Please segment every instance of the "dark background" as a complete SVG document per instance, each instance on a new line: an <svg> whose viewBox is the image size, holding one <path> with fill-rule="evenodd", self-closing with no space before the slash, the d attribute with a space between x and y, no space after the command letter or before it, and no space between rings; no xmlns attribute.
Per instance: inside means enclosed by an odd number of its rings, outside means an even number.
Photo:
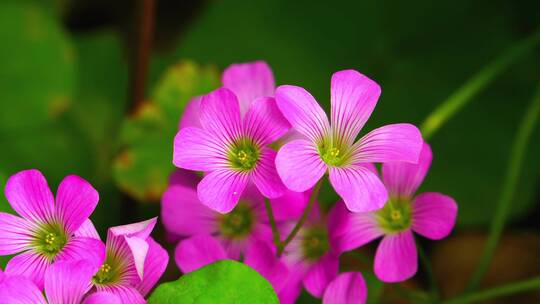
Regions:
<svg viewBox="0 0 540 304"><path fill-rule="evenodd" d="M19 170L36 167L45 174L53 190L65 175L75 173L90 181L100 192L100 204L92 217L103 236L108 227L159 215L159 198L171 170L172 140L183 105L192 95L205 93L219 85L219 72L229 64L263 59L273 68L277 84L293 84L305 87L328 109L330 76L335 71L347 68L356 69L376 80L382 87L382 95L366 131L387 123L408 122L420 125L429 113L475 74L540 28L540 1L376 1L251 1L247 0L209 1L157 1L153 45L144 102L134 104L130 95L137 31L140 25L137 1L74 0L40 1L4 1L0 4L0 183ZM432 167L421 190L442 192L454 197L459 204L458 227L450 238L440 242L425 242L444 295L452 295L462 288L475 264L501 191L515 134L528 105L540 83L540 48L536 47L515 61L430 139L434 155ZM537 129L530 141L511 210L509 223L484 286L499 284L540 274L539 175L540 135ZM424 273L404 284L412 288L425 286ZM328 207L338 197L326 188L321 201ZM164 280L174 279L178 274L172 261ZM364 269L345 256L344 267ZM530 303L535 295L518 296L515 300ZM370 291L379 290L380 285L370 280ZM2 196L0 209L9 210ZM158 239L164 240L161 226L157 233Z"/></svg>

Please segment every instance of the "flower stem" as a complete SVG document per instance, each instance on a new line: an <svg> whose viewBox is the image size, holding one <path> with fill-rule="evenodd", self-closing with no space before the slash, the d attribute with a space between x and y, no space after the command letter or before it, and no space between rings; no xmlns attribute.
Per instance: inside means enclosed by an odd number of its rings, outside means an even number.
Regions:
<svg viewBox="0 0 540 304"><path fill-rule="evenodd" d="M443 302L443 304L455 304L478 303L482 303L486 300L509 295L530 290L540 290L540 277L536 277L534 278L518 282L492 288L475 293L465 295L448 300Z"/></svg>
<svg viewBox="0 0 540 304"><path fill-rule="evenodd" d="M292 241L303 225L307 219L312 209L322 184L324 178L321 178L316 184L313 190L309 201L301 217L292 230L289 234L281 244L278 249L278 257L282 254L287 245Z"/></svg>
<svg viewBox="0 0 540 304"><path fill-rule="evenodd" d="M520 41L510 48L499 57L477 73L471 78L460 88L451 95L432 112L422 124L421 129L424 139L427 140L448 120L457 113L479 93L483 89L507 68L518 59L533 49L540 41L540 29L525 39Z"/></svg>
<svg viewBox="0 0 540 304"><path fill-rule="evenodd" d="M428 279L430 283L430 289L431 297L434 299L438 299L439 295L438 285L435 278L431 267L430 262L422 246L418 240L417 240L416 244L419 257L422 264L427 275Z"/></svg>
<svg viewBox="0 0 540 304"><path fill-rule="evenodd" d="M488 238L478 265L469 282L465 292L472 291L477 288L490 263L498 243L508 216L513 196L514 196L522 167L527 146L530 138L540 114L540 84L536 93L520 124L512 149L505 180L502 191L490 228L490 232Z"/></svg>
<svg viewBox="0 0 540 304"><path fill-rule="evenodd" d="M281 241L278 229L276 223L272 208L272 207L268 198L265 198L265 204L267 213L271 227L273 236L273 240L275 245L277 249L281 248Z"/></svg>

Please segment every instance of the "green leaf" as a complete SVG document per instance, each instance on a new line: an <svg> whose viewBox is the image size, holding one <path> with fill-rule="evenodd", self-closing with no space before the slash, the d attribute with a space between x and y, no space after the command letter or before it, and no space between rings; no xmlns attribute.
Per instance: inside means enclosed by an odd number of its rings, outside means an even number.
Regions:
<svg viewBox="0 0 540 304"><path fill-rule="evenodd" d="M230 260L225 260L208 265L200 269L183 276L177 281L161 284L152 294L148 300L149 304L166 304L181 303L185 304L196 303L217 303L226 304L257 303L261 304L268 303L279 303L277 296L269 282L267 281L253 269L241 263Z"/></svg>
<svg viewBox="0 0 540 304"><path fill-rule="evenodd" d="M153 91L150 101L143 103L133 116L126 119L123 124L120 141L121 149L114 163L114 177L121 189L138 200L143 202L158 201L168 182L168 177L174 169L172 162L172 145L184 107L192 97L207 93L219 85L219 75L216 69L212 67L202 67L188 61L183 61L169 68L162 77Z"/></svg>
<svg viewBox="0 0 540 304"><path fill-rule="evenodd" d="M114 185L112 175L112 163L118 147L118 139L126 104L128 79L127 70L119 37L113 31L99 31L73 37L73 42L78 60L77 65L78 77L72 107L68 113L70 120L81 133L79 142L84 143L90 155L84 162L91 165L91 170L88 174L92 177L93 184L100 192L100 203L92 215L92 219L98 228L102 229L118 223L116 219L120 215L119 192Z"/></svg>
<svg viewBox="0 0 540 304"><path fill-rule="evenodd" d="M69 108L72 95L75 75L75 58L72 46L69 42L59 23L55 20L53 12L42 5L26 1L1 1L0 6L0 40L2 44L0 51L0 112L0 128L4 129L25 128L40 125L57 117Z"/></svg>

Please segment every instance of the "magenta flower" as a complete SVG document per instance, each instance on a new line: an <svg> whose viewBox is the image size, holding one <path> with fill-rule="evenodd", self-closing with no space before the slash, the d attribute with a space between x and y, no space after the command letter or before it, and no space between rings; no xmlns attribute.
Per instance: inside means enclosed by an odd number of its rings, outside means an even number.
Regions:
<svg viewBox="0 0 540 304"><path fill-rule="evenodd" d="M329 283L324 293L322 304L333 304L356 303L365 303L367 299L367 287L364 279L361 273L355 272L340 273L331 283Z"/></svg>
<svg viewBox="0 0 540 304"><path fill-rule="evenodd" d="M232 211L226 214L219 213L201 204L193 185L199 182L200 178L193 173L181 170L176 172L171 176L170 185L162 197L162 207L161 212L164 225L167 231L173 235L184 238L199 235L209 235L216 239L225 252L227 257L231 259L239 259L245 253L252 243L257 241L272 243L272 234L262 196L254 186L248 186L242 195L238 204ZM289 193L277 199L270 200L276 210L283 210L276 214L276 220L290 219L296 216L300 209L297 205L303 206L307 205L307 195L303 193ZM182 271L189 272L205 264L204 255L194 256L183 251L192 250L186 245L191 241L183 240L176 249L176 261Z"/></svg>
<svg viewBox="0 0 540 304"><path fill-rule="evenodd" d="M202 203L219 212L226 213L232 210L236 205L242 193L251 180L265 196L272 198L282 195L285 189L275 169L274 161L276 153L266 146L284 134L288 129L288 124L282 116L272 98L260 98L253 103L242 121L240 115L238 101L233 93L226 89L219 89L201 98L200 119L203 129L191 127L181 129L175 138L174 149L174 163L177 167L208 172L197 188L199 197Z"/></svg>
<svg viewBox="0 0 540 304"><path fill-rule="evenodd" d="M106 257L103 263L92 279L93 290L100 292L107 292L116 295L123 304L147 303L144 299L162 275L168 263L168 254L160 245L151 238L150 234L156 223L156 217L149 220L132 224L109 228L106 245ZM84 231L78 231L84 235L89 237L100 238L89 220L84 226Z"/></svg>
<svg viewBox="0 0 540 304"><path fill-rule="evenodd" d="M294 303L300 292L303 285L308 292L315 297L321 298L328 285L338 274L340 249L334 245L334 240L335 230L338 225L332 217L324 218L321 216L317 208L314 208L308 219L296 236L288 245L285 250L283 257L290 271L285 288L278 295L280 299L281 303ZM290 230L294 223L292 223L284 230ZM289 233L282 233L283 236Z"/></svg>
<svg viewBox="0 0 540 304"><path fill-rule="evenodd" d="M77 261L62 261L56 262L49 267L44 275L45 297L41 292L39 288L29 279L23 276L17 275L7 275L2 279L0 279L0 304L7 304L78 304L122 304L116 295L109 293L97 293L87 297L86 294L90 287L90 282L95 271L95 264L84 260Z"/></svg>
<svg viewBox="0 0 540 304"><path fill-rule="evenodd" d="M348 209L354 212L361 212L375 210L381 208L388 198L388 193L378 177L363 166L364 163L400 161L416 163L422 146L421 134L415 126L408 124L392 124L373 130L355 143L356 137L370 116L376 104L381 91L379 85L370 79L354 70L345 70L333 74L331 84L331 125L325 113L312 96L304 88L293 86L281 86L277 88L275 95L278 107L296 131L304 135L306 139L295 140L285 145L279 150L276 160L277 171L286 186L293 191L301 192L313 187L328 170L330 181L336 191L343 199Z"/></svg>
<svg viewBox="0 0 540 304"><path fill-rule="evenodd" d="M243 191L250 182L254 183L264 196L274 198L281 196L286 189L275 170L275 152L267 146L285 134L290 126L277 107L273 98L267 96L273 93L273 79L270 69L262 62L252 64L234 65L225 71L223 78L224 85L232 88L234 92L226 88L219 89L199 98L193 99L188 106L180 124L181 129L175 137L173 163L180 168L206 172L205 178L198 184L198 196L203 204L221 213L227 213L235 207ZM255 78L249 82L245 82L251 75Z"/></svg>
<svg viewBox="0 0 540 304"><path fill-rule="evenodd" d="M105 249L101 242L91 238L77 236L75 232L88 218L98 203L99 197L97 192L88 182L77 176L72 175L68 176L60 183L55 200L43 175L37 170L27 170L18 173L10 177L5 188L5 194L11 206L21 217L6 213L0 213L0 255L18 254L9 261L5 270L6 274L13 275L22 275L32 280L39 288L43 289L44 275L51 264L55 261L85 259L102 262L105 254Z"/></svg>
<svg viewBox="0 0 540 304"><path fill-rule="evenodd" d="M417 270L417 254L413 231L429 239L438 240L447 236L454 227L457 214L457 205L451 197L439 193L429 192L414 196L415 192L423 180L431 164L432 154L429 145L424 144L418 164L396 163L387 163L382 165L382 178L390 194L390 198L383 209L375 212L365 213L350 213L343 208L337 208L334 215L337 222L341 223L336 233L336 244L342 250L350 250L361 246L373 240L383 236L376 253L374 264L374 272L380 280L387 282L397 282L405 280L413 276Z"/></svg>

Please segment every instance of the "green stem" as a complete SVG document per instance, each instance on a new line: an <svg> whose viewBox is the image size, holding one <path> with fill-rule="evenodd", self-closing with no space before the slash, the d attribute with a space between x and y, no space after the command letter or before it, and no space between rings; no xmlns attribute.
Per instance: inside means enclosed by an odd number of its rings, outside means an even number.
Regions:
<svg viewBox="0 0 540 304"><path fill-rule="evenodd" d="M508 67L518 59L533 49L540 41L540 28L530 36L523 40L517 43L488 65L466 82L463 86L450 96L428 116L422 125L421 129L424 139L427 140L448 120L458 112L478 94L483 89L490 83Z"/></svg>
<svg viewBox="0 0 540 304"><path fill-rule="evenodd" d="M276 223L272 208L272 207L268 198L265 198L265 204L267 213L271 227L273 236L273 240L276 247L279 248L281 247L281 242L279 232Z"/></svg>
<svg viewBox="0 0 540 304"><path fill-rule="evenodd" d="M522 292L530 290L540 290L540 277L536 277L531 279L496 287L481 291L473 294L469 294L445 301L444 300L443 304L455 304L478 303L482 303L487 300L500 297Z"/></svg>
<svg viewBox="0 0 540 304"><path fill-rule="evenodd" d="M303 225L307 219L312 209L322 184L324 178L321 178L317 183L314 188L307 206L306 206L300 219L289 234L281 244L281 245L278 249L278 257L282 254L287 245L292 241Z"/></svg>
<svg viewBox="0 0 540 304"><path fill-rule="evenodd" d="M503 230L519 178L527 146L536 123L540 114L540 84L538 90L534 97L521 122L512 149L505 180L500 198L496 207L495 214L491 223L489 236L478 265L469 282L466 291L469 292L477 288L489 265Z"/></svg>
<svg viewBox="0 0 540 304"><path fill-rule="evenodd" d="M430 292L433 299L438 299L439 295L438 285L434 276L431 266L430 262L422 246L419 241L416 242L418 254L421 262L427 275L430 285Z"/></svg>

